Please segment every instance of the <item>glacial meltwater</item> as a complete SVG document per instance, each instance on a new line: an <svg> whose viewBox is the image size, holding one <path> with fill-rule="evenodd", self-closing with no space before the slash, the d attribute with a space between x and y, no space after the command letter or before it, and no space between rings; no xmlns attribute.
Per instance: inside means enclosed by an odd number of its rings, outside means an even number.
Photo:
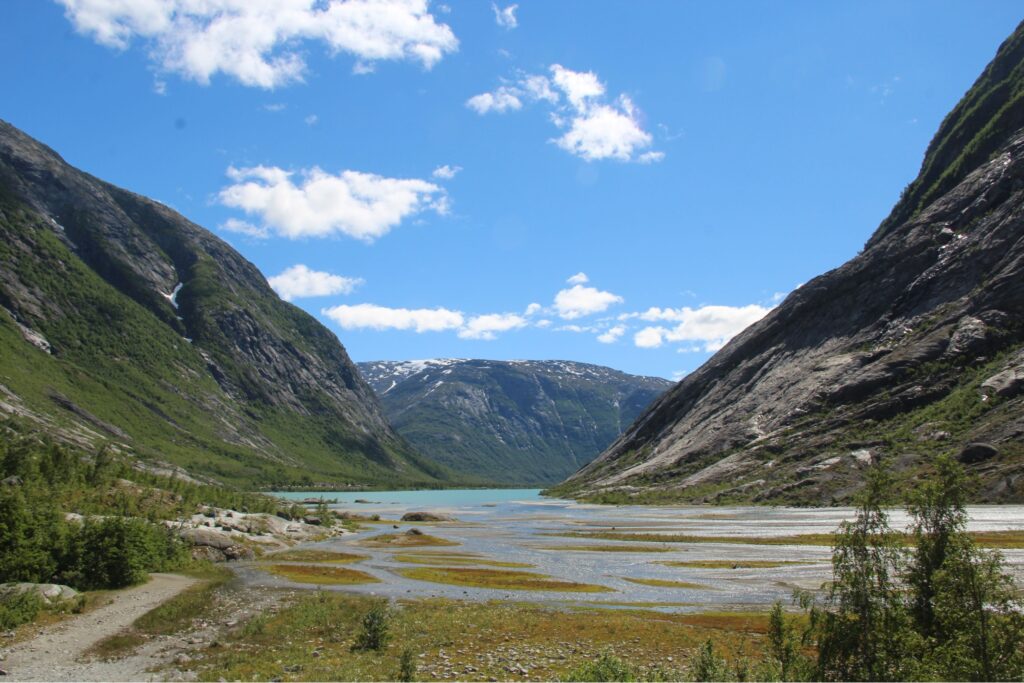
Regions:
<svg viewBox="0 0 1024 683"><path fill-rule="evenodd" d="M373 492L288 492L274 495L297 501L309 498L336 500L330 507L369 517L380 515L377 522L363 522L361 531L298 547L361 555L364 559L344 566L369 575L379 582L345 585L295 583L265 570L272 556L237 566L242 579L253 584L348 591L398 598L448 597L457 599L531 601L578 606L629 607L683 611L762 609L777 599L788 603L795 589L818 590L831 576L831 550L826 537L855 512L849 507L809 508L742 506L602 506L541 497L537 489ZM969 531L1024 531L1024 506L971 506ZM366 541L382 534L406 536L413 527L427 536L422 544L399 539L395 546ZM450 516L455 522L399 522L406 512L427 512ZM1024 550L1002 550L1008 566L1018 579L1024 578ZM909 520L902 510L893 510L890 522L895 529L904 529ZM528 588L515 585L525 577L529 584L535 574L552 582ZM481 575L503 587L479 587Z"/></svg>

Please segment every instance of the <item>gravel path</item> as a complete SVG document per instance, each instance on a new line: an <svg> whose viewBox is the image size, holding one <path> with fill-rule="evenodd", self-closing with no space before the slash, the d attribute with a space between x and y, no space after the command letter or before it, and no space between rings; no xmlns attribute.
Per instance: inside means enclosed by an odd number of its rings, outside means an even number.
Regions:
<svg viewBox="0 0 1024 683"><path fill-rule="evenodd" d="M151 580L140 586L112 594L113 602L83 615L56 624L31 640L12 646L6 653L0 665L8 674L1 681L133 681L148 680L154 676L145 670L163 660L155 652L147 653L144 647L134 656L111 662L81 660L82 653L97 642L130 626L137 618L195 584L197 579L171 574L153 574Z"/></svg>

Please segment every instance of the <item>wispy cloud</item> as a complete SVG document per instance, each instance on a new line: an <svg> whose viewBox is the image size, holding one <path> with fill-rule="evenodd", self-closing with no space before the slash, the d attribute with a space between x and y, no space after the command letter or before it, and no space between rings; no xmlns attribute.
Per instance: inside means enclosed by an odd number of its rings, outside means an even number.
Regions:
<svg viewBox="0 0 1024 683"><path fill-rule="evenodd" d="M518 22L516 14L519 5L513 4L502 8L492 2L492 9L495 15L495 20L498 25L509 30L517 28Z"/></svg>
<svg viewBox="0 0 1024 683"><path fill-rule="evenodd" d="M159 69L207 85L216 74L223 74L247 86L274 88L304 79L306 43L322 43L330 54L345 53L355 56L360 64L369 65L378 60L404 60L416 62L429 69L446 54L457 51L458 41L448 25L438 22L428 9L428 0L276 0L58 0L75 29L103 45L120 50L127 49L134 40L142 40Z"/></svg>

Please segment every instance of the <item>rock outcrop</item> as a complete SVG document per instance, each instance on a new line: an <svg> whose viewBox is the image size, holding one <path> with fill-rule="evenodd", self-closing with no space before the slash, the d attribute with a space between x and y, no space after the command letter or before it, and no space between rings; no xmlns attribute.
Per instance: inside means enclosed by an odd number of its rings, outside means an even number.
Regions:
<svg viewBox="0 0 1024 683"><path fill-rule="evenodd" d="M608 450L554 491L564 495L626 499L633 497L711 502L748 501L828 504L849 499L862 483L862 469L880 457L903 478L911 481L937 453L959 454L981 481L979 501L1024 501L1024 397L1020 396L1024 334L1024 30L1017 28L969 92L944 121L928 150L920 174L860 253L844 265L801 286L766 317L743 332L705 364L656 401Z"/></svg>

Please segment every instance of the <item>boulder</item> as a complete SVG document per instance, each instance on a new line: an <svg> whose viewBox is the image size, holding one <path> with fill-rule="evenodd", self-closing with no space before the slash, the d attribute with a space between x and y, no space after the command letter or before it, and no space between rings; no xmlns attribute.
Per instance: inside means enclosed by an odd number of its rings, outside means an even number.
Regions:
<svg viewBox="0 0 1024 683"><path fill-rule="evenodd" d="M408 512L401 517L401 521L406 522L429 522L450 521L454 521L452 517L444 514L420 511L421 512Z"/></svg>
<svg viewBox="0 0 1024 683"><path fill-rule="evenodd" d="M47 604L55 604L76 597L79 593L74 589L66 585L43 583L9 583L0 585L0 597L23 593L35 593Z"/></svg>
<svg viewBox="0 0 1024 683"><path fill-rule="evenodd" d="M192 529L184 529L179 532L179 535L193 546L204 546L214 548L220 550L224 550L236 544L235 540L228 534L218 531L206 528L196 528Z"/></svg>
<svg viewBox="0 0 1024 683"><path fill-rule="evenodd" d="M957 458L962 464L975 464L986 461L997 456L999 453L998 449L992 444L980 443L969 443L962 449Z"/></svg>
<svg viewBox="0 0 1024 683"><path fill-rule="evenodd" d="M23 484L23 480L20 476L14 475L0 480L0 485L7 486L20 486Z"/></svg>
<svg viewBox="0 0 1024 683"><path fill-rule="evenodd" d="M1001 397L1008 398L1018 395L1024 390L1024 365L1017 365L998 373L987 379L981 384L981 391L987 395L997 395Z"/></svg>
<svg viewBox="0 0 1024 683"><path fill-rule="evenodd" d="M413 536L417 536L424 535L424 532L417 528L410 528L406 533L406 535Z"/></svg>

